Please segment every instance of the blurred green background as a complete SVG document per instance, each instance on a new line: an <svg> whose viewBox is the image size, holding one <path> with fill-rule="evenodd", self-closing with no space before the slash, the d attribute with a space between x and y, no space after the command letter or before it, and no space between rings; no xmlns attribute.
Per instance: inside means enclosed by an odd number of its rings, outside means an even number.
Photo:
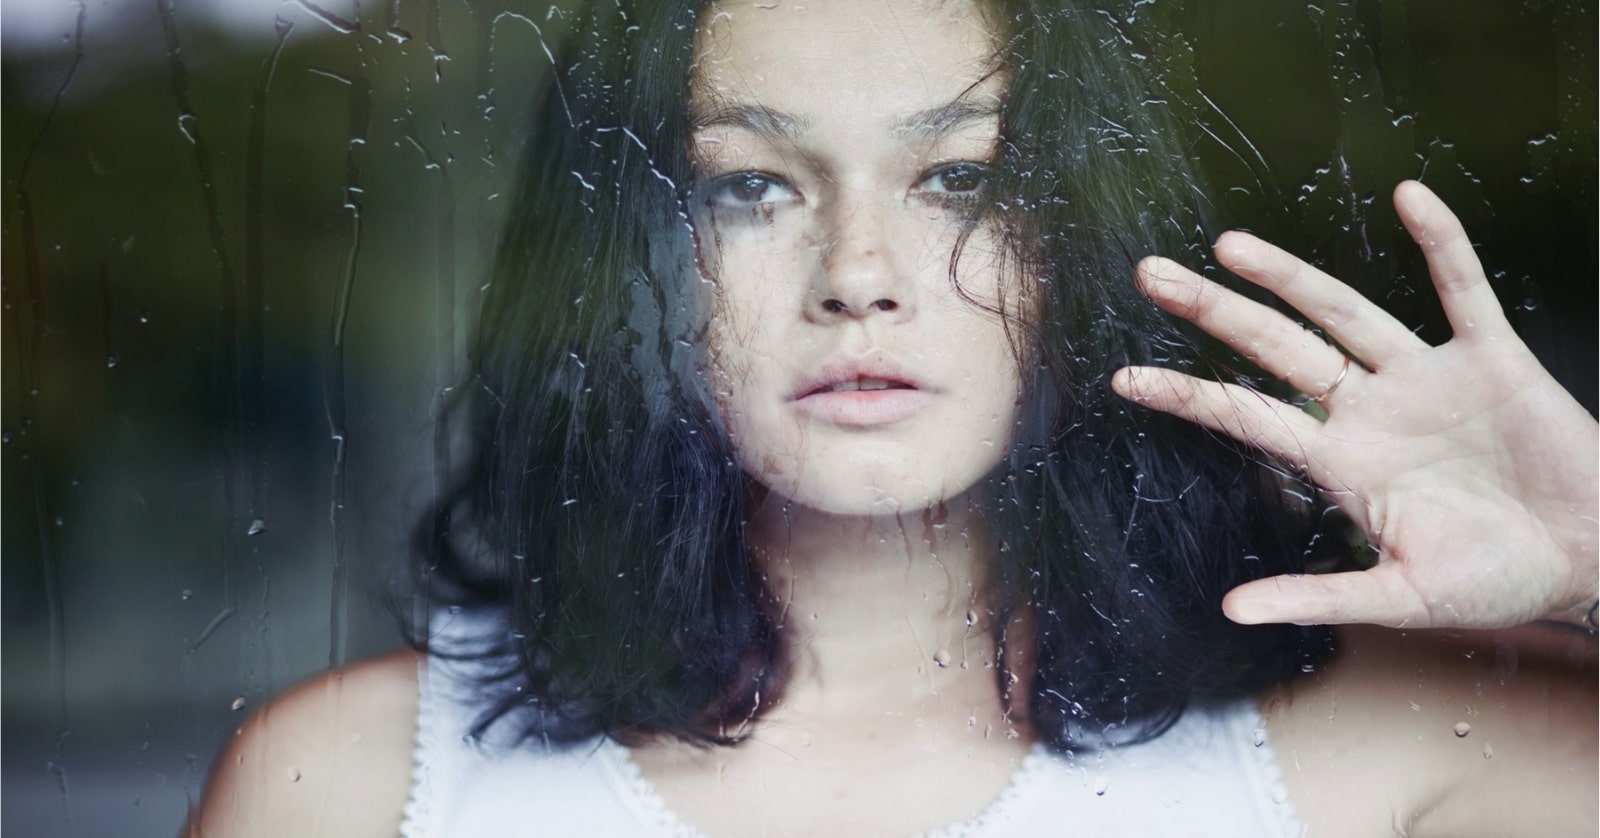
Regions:
<svg viewBox="0 0 1600 838"><path fill-rule="evenodd" d="M1 11L3 102L3 445L3 824L6 835L174 835L222 740L252 708L310 672L394 646L408 527L436 480L432 409L455 375L526 121L527 104L567 18L559 5L458 0L84 0L8 0ZM1592 413L1596 397L1596 18L1587 1L1427 0L1298 3L1264 0L1150 3L1110 3L1164 82L1160 98L1186 118L1222 225L1250 227L1348 279L1438 341L1447 336L1420 266L1386 202L1396 180L1422 175L1462 214L1521 333Z"/></svg>

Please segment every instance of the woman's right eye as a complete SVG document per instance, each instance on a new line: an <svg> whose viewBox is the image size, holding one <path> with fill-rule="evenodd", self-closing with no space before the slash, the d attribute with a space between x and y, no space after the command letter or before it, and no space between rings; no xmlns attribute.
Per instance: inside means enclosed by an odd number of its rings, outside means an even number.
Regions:
<svg viewBox="0 0 1600 838"><path fill-rule="evenodd" d="M755 172L746 171L723 176L708 183L705 189L705 200L708 205L723 208L750 208L760 205L792 201L796 197L792 187L776 177Z"/></svg>

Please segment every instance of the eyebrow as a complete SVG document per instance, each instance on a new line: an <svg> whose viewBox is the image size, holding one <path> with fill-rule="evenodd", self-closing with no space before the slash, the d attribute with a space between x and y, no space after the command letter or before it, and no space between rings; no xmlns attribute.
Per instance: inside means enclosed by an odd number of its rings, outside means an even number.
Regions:
<svg viewBox="0 0 1600 838"><path fill-rule="evenodd" d="M690 118L693 130L720 127L741 128L766 137L795 140L810 129L811 124L809 120L759 105L739 104L717 104L703 111L691 111Z"/></svg>
<svg viewBox="0 0 1600 838"><path fill-rule="evenodd" d="M899 135L912 135L928 138L937 138L971 122L998 119L1000 112L999 100L975 102L963 97L942 105L915 113L898 123L894 132Z"/></svg>
<svg viewBox="0 0 1600 838"><path fill-rule="evenodd" d="M741 128L762 136L798 143L799 139L811 128L811 121L803 117L772 109L762 105L727 103L689 114L695 131L718 127ZM963 97L947 103L911 114L897 122L891 131L897 136L910 135L925 138L937 138L969 123L999 118L1000 108L999 101L975 102Z"/></svg>

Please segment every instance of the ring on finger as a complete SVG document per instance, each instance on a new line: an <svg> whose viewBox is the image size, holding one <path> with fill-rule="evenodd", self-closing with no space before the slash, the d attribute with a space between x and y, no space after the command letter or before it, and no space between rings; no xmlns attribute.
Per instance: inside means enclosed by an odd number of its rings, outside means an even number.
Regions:
<svg viewBox="0 0 1600 838"><path fill-rule="evenodd" d="M1343 365L1337 375L1323 393L1311 397L1312 401L1321 404L1331 397L1345 379L1351 366L1351 359L1349 355L1343 355Z"/></svg>

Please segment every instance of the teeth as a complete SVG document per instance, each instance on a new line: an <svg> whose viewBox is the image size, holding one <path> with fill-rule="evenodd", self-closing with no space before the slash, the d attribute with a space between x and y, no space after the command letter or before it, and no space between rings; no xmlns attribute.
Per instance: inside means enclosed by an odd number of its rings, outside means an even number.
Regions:
<svg viewBox="0 0 1600 838"><path fill-rule="evenodd" d="M840 382L832 386L830 390L835 392L863 390L879 390L888 389L894 386L888 380L872 378L861 378L858 379Z"/></svg>

